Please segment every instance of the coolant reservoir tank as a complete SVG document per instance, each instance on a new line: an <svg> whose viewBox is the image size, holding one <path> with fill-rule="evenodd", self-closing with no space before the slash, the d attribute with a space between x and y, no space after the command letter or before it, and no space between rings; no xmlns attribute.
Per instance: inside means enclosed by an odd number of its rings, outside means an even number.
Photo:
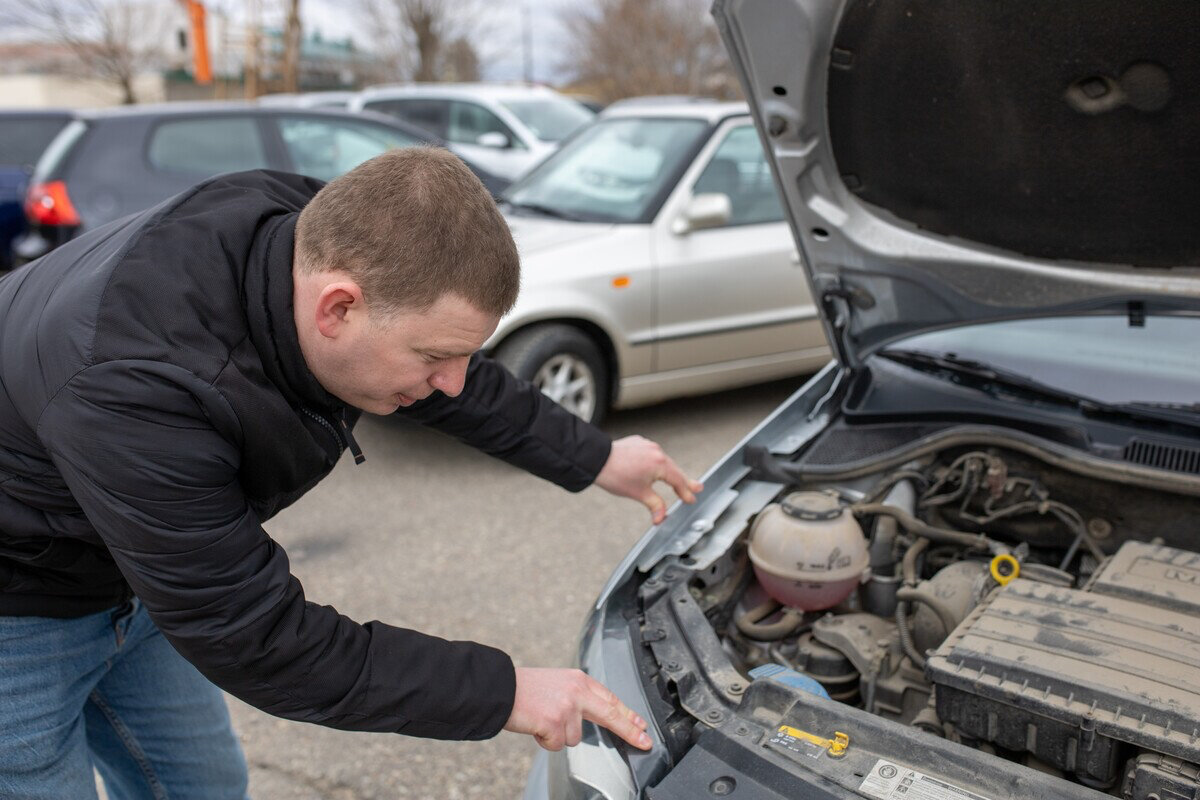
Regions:
<svg viewBox="0 0 1200 800"><path fill-rule="evenodd" d="M869 561L866 540L855 518L833 493L808 491L789 494L781 503L767 506L756 519L750 530L749 556L759 582L770 596L784 605L807 611L830 608L845 600L859 583Z"/></svg>

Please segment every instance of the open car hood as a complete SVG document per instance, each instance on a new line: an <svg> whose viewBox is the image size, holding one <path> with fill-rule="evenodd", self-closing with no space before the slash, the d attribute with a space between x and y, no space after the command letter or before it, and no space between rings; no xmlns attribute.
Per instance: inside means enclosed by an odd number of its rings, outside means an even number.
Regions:
<svg viewBox="0 0 1200 800"><path fill-rule="evenodd" d="M1131 8L1124 0L966 2L955 0L716 0L713 11L758 125L837 358L849 367L892 340L919 332L994 319L1125 311L1132 315L1200 310L1200 48L1195 47L1200 5L1190 0L1170 0Z"/></svg>

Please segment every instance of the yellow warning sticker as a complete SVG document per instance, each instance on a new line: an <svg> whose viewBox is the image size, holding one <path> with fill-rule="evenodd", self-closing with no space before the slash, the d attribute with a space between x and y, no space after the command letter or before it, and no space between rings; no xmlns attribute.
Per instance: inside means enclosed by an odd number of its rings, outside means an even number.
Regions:
<svg viewBox="0 0 1200 800"><path fill-rule="evenodd" d="M835 732L833 738L825 738L791 726L784 725L779 727L775 735L767 743L793 751L799 754L815 758L823 753L834 758L839 758L845 755L849 746L849 736L842 732Z"/></svg>

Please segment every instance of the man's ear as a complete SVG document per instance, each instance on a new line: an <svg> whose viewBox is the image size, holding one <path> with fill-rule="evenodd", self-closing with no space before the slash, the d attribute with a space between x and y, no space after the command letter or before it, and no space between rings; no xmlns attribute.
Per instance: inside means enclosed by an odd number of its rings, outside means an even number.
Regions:
<svg viewBox="0 0 1200 800"><path fill-rule="evenodd" d="M367 316L366 303L361 289L355 281L341 280L325 285L318 296L315 310L317 327L322 336L333 339L343 335L354 325L365 323Z"/></svg>

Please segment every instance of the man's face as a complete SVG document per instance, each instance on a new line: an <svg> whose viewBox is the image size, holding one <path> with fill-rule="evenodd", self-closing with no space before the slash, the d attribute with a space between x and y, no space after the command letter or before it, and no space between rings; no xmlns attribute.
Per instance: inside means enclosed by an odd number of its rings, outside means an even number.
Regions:
<svg viewBox="0 0 1200 800"><path fill-rule="evenodd" d="M363 314L361 304L344 314L333 330L336 336L322 335L318 356L309 360L309 366L326 390L350 405L374 414L387 414L427 397L436 390L453 397L461 392L470 355L479 349L497 327L498 318L482 312L456 294L445 294L425 311L400 311L388 316Z"/></svg>

